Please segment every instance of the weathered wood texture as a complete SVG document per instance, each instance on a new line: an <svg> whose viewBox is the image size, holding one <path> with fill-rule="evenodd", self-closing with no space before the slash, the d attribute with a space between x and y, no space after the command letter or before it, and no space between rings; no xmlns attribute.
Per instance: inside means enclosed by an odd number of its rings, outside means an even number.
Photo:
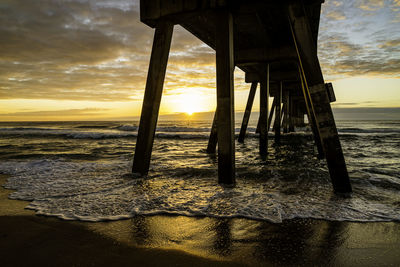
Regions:
<svg viewBox="0 0 400 267"><path fill-rule="evenodd" d="M207 149L207 153L211 154L216 153L216 149L218 140L217 131L217 110L214 115L213 121L212 125L209 139Z"/></svg>
<svg viewBox="0 0 400 267"><path fill-rule="evenodd" d="M352 190L339 138L333 115L323 77L319 62L317 55L317 51L310 27L309 22L302 6L298 4L293 4L289 6L289 21L293 34L294 43L296 47L303 76L306 87L306 91L310 96L311 104L315 113L317 129L320 135L333 185L335 192L346 193L351 192Z"/></svg>
<svg viewBox="0 0 400 267"><path fill-rule="evenodd" d="M334 102L336 101L336 97L334 91L332 83L326 83L325 85L328 95L329 100L330 102Z"/></svg>
<svg viewBox="0 0 400 267"><path fill-rule="evenodd" d="M165 75L168 59L173 30L173 24L163 21L157 25L154 36L153 44L144 97L136 145L132 172L143 174L141 175L147 174L149 167L157 122Z"/></svg>
<svg viewBox="0 0 400 267"><path fill-rule="evenodd" d="M281 110L282 96L283 86L283 82L280 83L280 88L278 94L274 97L276 97L275 116L274 130L275 134L274 139L275 137L275 143L279 143L280 142L281 132Z"/></svg>
<svg viewBox="0 0 400 267"><path fill-rule="evenodd" d="M269 131L269 130L271 126L274 113L276 107L277 99L278 98L274 97L273 102L271 106L270 113L268 119L267 131Z"/></svg>
<svg viewBox="0 0 400 267"><path fill-rule="evenodd" d="M253 104L256 91L258 83L257 82L253 82L251 86L247 103L245 111L243 117L243 119L239 136L238 138L238 142L243 143L245 138L247 128Z"/></svg>
<svg viewBox="0 0 400 267"><path fill-rule="evenodd" d="M307 113L304 102L304 98L303 96L303 101L301 101L293 99L293 126L296 127L305 127L304 114Z"/></svg>
<svg viewBox="0 0 400 267"><path fill-rule="evenodd" d="M273 116L275 111L277 98L275 97L274 96L273 100L269 113L267 125L267 131L268 133L271 127ZM260 118L259 118L256 129L256 133L260 133Z"/></svg>
<svg viewBox="0 0 400 267"><path fill-rule="evenodd" d="M292 95L289 92L289 113L290 115L288 119L289 127L289 132L293 132L295 131L294 124L295 126L294 122L295 104L294 104L295 102Z"/></svg>
<svg viewBox="0 0 400 267"><path fill-rule="evenodd" d="M289 91L287 90L285 90L284 95L284 99L283 97L284 102L283 109L284 110L283 115L284 113L283 120L283 131L284 133L288 133L289 131L289 122L290 112L289 114L290 106L290 100Z"/></svg>
<svg viewBox="0 0 400 267"><path fill-rule="evenodd" d="M260 122L259 127L260 131L259 142L259 151L261 155L266 155L268 152L268 131L267 129L268 121L269 87L269 63L267 66L266 72L266 76L261 80L260 85Z"/></svg>
<svg viewBox="0 0 400 267"><path fill-rule="evenodd" d="M233 74L234 70L233 45L233 19L231 13L226 10L218 10L216 15L217 19L216 36L216 65L217 87L217 125L218 147L218 182L226 184L235 184L235 147L234 124L234 99Z"/></svg>
<svg viewBox="0 0 400 267"><path fill-rule="evenodd" d="M285 81L291 81L298 82L298 76L297 71L293 71L291 70L286 72L284 71L270 71L270 82L272 81L276 82ZM261 81L263 76L265 76L265 74L264 73L252 72L246 72L245 75L245 81L246 83L259 82Z"/></svg>
<svg viewBox="0 0 400 267"><path fill-rule="evenodd" d="M261 0L257 1L239 0L232 1L222 0L141 0L141 20L149 26L154 27L156 21L160 19L168 19L177 24L179 24L215 50L216 45L216 41L214 33L216 25L213 10L218 8L230 10L234 15L235 24L234 31L234 36L238 36L235 40L235 57L237 66L245 72L257 72L257 67L248 64L253 64L258 62L264 64L272 61L295 60L295 51L290 42L289 30L285 16L286 11L285 7L289 0L276 1L272 0ZM310 16L312 21L312 31L316 41L318 34L319 17L321 0L304 0L306 11Z"/></svg>
<svg viewBox="0 0 400 267"><path fill-rule="evenodd" d="M302 90L304 96L304 100L307 112L307 116L309 124L312 130L315 142L316 147L317 145L318 154L318 158L321 159L325 158L325 154L323 148L322 142L318 128L313 105L311 103L311 99L306 85L304 81L303 72L302 74L302 69L299 65L299 73L301 82Z"/></svg>

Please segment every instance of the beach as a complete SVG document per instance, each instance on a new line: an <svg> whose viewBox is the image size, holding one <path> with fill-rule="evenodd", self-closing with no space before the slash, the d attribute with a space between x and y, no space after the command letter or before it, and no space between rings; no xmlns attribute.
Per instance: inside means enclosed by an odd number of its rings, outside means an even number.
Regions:
<svg viewBox="0 0 400 267"><path fill-rule="evenodd" d="M170 266L302 266L317 265L340 266L397 266L400 260L400 224L393 222L365 223L325 221L321 220L301 219L289 220L279 224L237 218L231 219L158 215L154 216L138 216L127 220L90 223L92 222L66 221L55 218L35 215L33 211L24 209L28 202L7 199L10 191L0 187L0 255L3 266ZM6 176L2 175L0 183L4 184Z"/></svg>
<svg viewBox="0 0 400 267"><path fill-rule="evenodd" d="M124 241L129 240L130 236L119 236L119 229L114 227L119 222L108 222L94 224L75 221L63 221L59 219L35 215L34 212L24 209L28 202L7 199L10 191L0 186L0 250L1 266L133 266L203 266L207 265L216 266L241 265L234 262L209 259L173 249L138 246ZM4 184L6 176L0 174L0 183Z"/></svg>

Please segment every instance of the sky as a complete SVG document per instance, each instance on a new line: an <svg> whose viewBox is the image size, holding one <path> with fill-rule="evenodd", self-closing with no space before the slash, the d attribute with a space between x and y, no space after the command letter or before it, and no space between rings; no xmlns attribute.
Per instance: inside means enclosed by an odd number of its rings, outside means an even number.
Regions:
<svg viewBox="0 0 400 267"><path fill-rule="evenodd" d="M59 120L80 120L127 119L140 114L154 30L139 21L139 0L0 0L0 121ZM326 0L322 7L318 48L318 53L325 80L333 83L337 100L333 105L334 108L400 108L400 0ZM161 105L160 114L201 112L214 111L216 102L215 52L179 26L175 26ZM244 82L244 72L235 69L235 107L237 111L244 111L250 86ZM255 101L254 110L258 111L258 105Z"/></svg>

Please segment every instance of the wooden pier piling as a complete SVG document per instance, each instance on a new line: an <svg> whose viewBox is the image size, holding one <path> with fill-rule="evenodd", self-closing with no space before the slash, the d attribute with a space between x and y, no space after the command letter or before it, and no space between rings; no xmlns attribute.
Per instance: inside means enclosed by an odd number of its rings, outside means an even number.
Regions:
<svg viewBox="0 0 400 267"><path fill-rule="evenodd" d="M289 119L290 115L289 112L290 108L290 104L289 91L287 90L285 90L283 100L284 100L283 111L284 109L283 124L283 133L288 133L289 131Z"/></svg>
<svg viewBox="0 0 400 267"><path fill-rule="evenodd" d="M259 134L259 150L262 156L268 153L268 132L275 112L275 121L273 129L275 133L275 143L280 143L281 123L284 133L295 131L295 127L304 126L304 114L307 114L320 157L325 154L335 193L351 193L351 186L330 103L335 99L332 85L325 85L317 55L317 40L322 0L292 1L247 1L181 0L177 1L151 0L140 0L140 20L156 30L155 31L135 152L132 171L144 175L148 173L169 52L174 24L180 25L216 51L217 108L214 117L207 149L207 153L215 153L218 141L218 182L226 184L235 184L235 176L234 88L233 79L235 65L245 72L245 82L252 83L239 137L239 143L244 141L257 86L260 82L260 115L257 127ZM270 113L268 107L268 96L274 97Z"/></svg>
<svg viewBox="0 0 400 267"><path fill-rule="evenodd" d="M239 144L240 143L243 143L245 138L247 128L249 119L250 117L253 104L256 91L258 83L257 82L253 82L251 85L251 86L247 103L245 111L243 117L243 119L240 132L238 139Z"/></svg>
<svg viewBox="0 0 400 267"><path fill-rule="evenodd" d="M268 133L271 127L273 117L274 113L274 112L276 108L277 99L275 98L274 98L272 103L268 119L267 131Z"/></svg>
<svg viewBox="0 0 400 267"><path fill-rule="evenodd" d="M275 115L274 131L275 135L274 137L275 139L275 143L278 144L280 143L281 131L281 111L282 95L283 87L283 83L281 80L280 85L280 86L276 96L274 97L276 98Z"/></svg>
<svg viewBox="0 0 400 267"><path fill-rule="evenodd" d="M295 111L294 100L291 94L289 94L289 115L290 113L288 124L289 122L289 132L293 132L295 131L294 122L294 115Z"/></svg>
<svg viewBox="0 0 400 267"><path fill-rule="evenodd" d="M164 81L168 59L174 25L167 21L160 21L156 27L154 38L148 73L146 84L145 93L140 121L132 171L143 175L148 173L157 122Z"/></svg>
<svg viewBox="0 0 400 267"><path fill-rule="evenodd" d="M233 39L233 21L232 14L227 10L218 10L216 16L216 58L217 92L217 125L218 147L218 179L219 183L230 184L235 184L235 146L234 123L234 107L233 74L234 70Z"/></svg>
<svg viewBox="0 0 400 267"><path fill-rule="evenodd" d="M216 149L218 140L217 131L217 110L214 114L210 135L206 152L210 154L216 153Z"/></svg>
<svg viewBox="0 0 400 267"><path fill-rule="evenodd" d="M289 22L293 36L293 40L295 45L306 91L309 95L312 108L314 112L317 127L317 131L319 132L326 158L332 182L335 192L344 193L348 193L352 191L350 182L339 138L327 92L325 88L325 84L317 55L316 43L312 36L308 20L301 5L293 4L289 6Z"/></svg>
<svg viewBox="0 0 400 267"><path fill-rule="evenodd" d="M260 130L259 143L259 153L262 155L266 155L268 151L268 132L267 128L268 124L268 113L269 87L270 73L269 68L269 64L267 64L266 70L266 74L263 78L260 83L260 122L259 126Z"/></svg>

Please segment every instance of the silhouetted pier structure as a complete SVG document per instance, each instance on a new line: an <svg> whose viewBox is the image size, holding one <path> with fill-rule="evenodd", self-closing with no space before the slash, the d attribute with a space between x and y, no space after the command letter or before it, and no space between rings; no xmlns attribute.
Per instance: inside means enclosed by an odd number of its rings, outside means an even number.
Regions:
<svg viewBox="0 0 400 267"><path fill-rule="evenodd" d="M228 184L235 184L234 95L234 71L235 65L245 72L245 81L251 84L249 96L238 141L244 142L248 122L256 90L260 86L260 115L257 130L259 134L259 153L264 156L268 154L268 131L272 126L275 133L275 142L279 142L282 128L284 133L294 131L295 127L304 124L304 114L307 114L318 150L320 158L326 158L333 186L335 192L351 192L351 186L330 103L334 98L332 86L325 83L317 55L317 41L322 0L282 0L278 1L270 0L141 0L140 5L141 21L155 29L153 44L137 141L133 165L133 172L144 174L148 172L163 86L174 25L179 24L216 51L217 109L211 131L207 152L214 153L218 144L218 182ZM268 100L269 95L274 100L270 111ZM271 121L274 112L275 122Z"/></svg>

